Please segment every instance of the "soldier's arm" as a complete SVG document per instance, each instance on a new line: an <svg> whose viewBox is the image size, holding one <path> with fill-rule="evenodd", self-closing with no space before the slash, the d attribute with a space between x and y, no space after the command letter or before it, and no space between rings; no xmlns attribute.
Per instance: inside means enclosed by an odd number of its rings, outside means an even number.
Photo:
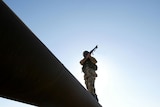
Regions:
<svg viewBox="0 0 160 107"><path fill-rule="evenodd" d="M83 65L86 60L84 57L80 62L81 65Z"/></svg>
<svg viewBox="0 0 160 107"><path fill-rule="evenodd" d="M86 60L92 56L89 54L87 56L83 58L80 62L81 65L83 65Z"/></svg>
<svg viewBox="0 0 160 107"><path fill-rule="evenodd" d="M90 56L89 58L92 63L96 64L97 62L97 60L93 57Z"/></svg>

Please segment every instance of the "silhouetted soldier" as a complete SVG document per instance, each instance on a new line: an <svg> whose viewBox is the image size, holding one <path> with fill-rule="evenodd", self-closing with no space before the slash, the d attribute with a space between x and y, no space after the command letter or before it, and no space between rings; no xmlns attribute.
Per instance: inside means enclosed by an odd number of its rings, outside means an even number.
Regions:
<svg viewBox="0 0 160 107"><path fill-rule="evenodd" d="M96 96L94 84L95 83L95 79L97 76L96 72L95 72L97 69L97 64L96 66L97 61L93 56L92 58L91 54L94 50L95 49L98 47L96 46L91 52L85 51L83 53L84 58L80 61L80 64L83 65L82 70L84 73L84 78L86 86L86 87L88 90L96 99L98 102L97 94Z"/></svg>

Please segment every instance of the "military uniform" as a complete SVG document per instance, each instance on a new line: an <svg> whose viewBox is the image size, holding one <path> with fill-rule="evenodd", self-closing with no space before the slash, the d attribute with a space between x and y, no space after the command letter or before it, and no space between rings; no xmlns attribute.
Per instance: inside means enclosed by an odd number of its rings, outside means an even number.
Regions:
<svg viewBox="0 0 160 107"><path fill-rule="evenodd" d="M84 78L86 86L86 87L88 90L97 100L98 101L97 95L96 95L95 91L95 87L94 86L95 80L97 76L96 72L95 72L97 69L97 64L96 66L97 60L95 58L90 56L90 53L87 57L87 55L84 55L84 57L80 62L81 65L83 65L82 70L84 73Z"/></svg>

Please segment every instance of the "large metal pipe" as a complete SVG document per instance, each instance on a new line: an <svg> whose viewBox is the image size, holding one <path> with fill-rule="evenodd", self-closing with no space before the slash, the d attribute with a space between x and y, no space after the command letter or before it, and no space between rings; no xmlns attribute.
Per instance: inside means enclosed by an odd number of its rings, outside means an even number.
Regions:
<svg viewBox="0 0 160 107"><path fill-rule="evenodd" d="M63 65L44 45L25 25L9 8L3 1L0 1L0 96L6 98L26 103L37 106L44 107L101 107L99 103L95 100L75 78Z"/></svg>

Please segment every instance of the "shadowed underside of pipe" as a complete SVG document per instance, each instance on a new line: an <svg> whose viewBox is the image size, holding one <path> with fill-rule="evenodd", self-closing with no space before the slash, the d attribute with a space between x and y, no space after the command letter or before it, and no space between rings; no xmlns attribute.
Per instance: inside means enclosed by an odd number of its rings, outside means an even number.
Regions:
<svg viewBox="0 0 160 107"><path fill-rule="evenodd" d="M52 53L46 48L43 44L23 23L6 5L3 1L0 1L0 97L7 98L37 106L44 107L100 107L99 103L87 92L84 88Z"/></svg>

